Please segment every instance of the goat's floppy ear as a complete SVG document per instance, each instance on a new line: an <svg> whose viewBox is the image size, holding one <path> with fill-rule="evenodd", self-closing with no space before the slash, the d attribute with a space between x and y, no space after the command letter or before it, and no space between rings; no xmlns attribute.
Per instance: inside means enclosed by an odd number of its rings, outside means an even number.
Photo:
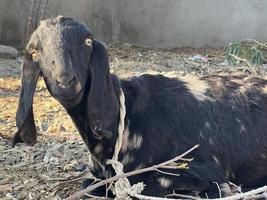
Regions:
<svg viewBox="0 0 267 200"><path fill-rule="evenodd" d="M33 108L32 109L33 97L34 93L37 83L38 77L40 73L40 70L36 62L33 62L32 57L30 54L26 54L23 59L23 61L21 67L21 84L22 82L21 92L20 96L18 109L16 115L16 123L18 130L13 138L13 142L12 145L14 146L18 143L23 142L29 145L34 145L36 141L37 137L37 133L36 128L34 123Z"/></svg>
<svg viewBox="0 0 267 200"><path fill-rule="evenodd" d="M105 47L100 43L94 40L93 45L93 50L91 56L90 67L89 65L91 84L90 91L88 97L87 108L90 125L95 135L100 138L104 137L109 138L113 135L110 129L115 120L118 115L119 109L119 105L118 98L116 97L114 89L109 70L108 56Z"/></svg>

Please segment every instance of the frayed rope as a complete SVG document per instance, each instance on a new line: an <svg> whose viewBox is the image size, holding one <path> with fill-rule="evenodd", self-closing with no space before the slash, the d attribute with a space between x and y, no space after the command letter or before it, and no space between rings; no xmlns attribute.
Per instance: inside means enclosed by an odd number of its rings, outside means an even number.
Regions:
<svg viewBox="0 0 267 200"><path fill-rule="evenodd" d="M116 175L120 175L124 173L123 171L123 167L122 163L118 161L118 157L122 144L122 140L125 127L125 118L126 114L125 101L125 97L123 92L121 89L119 98L120 104L120 120L118 128L118 135L113 156L112 159L108 159L105 163L112 166L116 174ZM113 190L114 195L116 196L115 200L131 200L131 197L134 197L139 194L144 190L144 185L141 181L141 183L134 184L132 187L131 185L128 179L129 178L122 178L115 182Z"/></svg>

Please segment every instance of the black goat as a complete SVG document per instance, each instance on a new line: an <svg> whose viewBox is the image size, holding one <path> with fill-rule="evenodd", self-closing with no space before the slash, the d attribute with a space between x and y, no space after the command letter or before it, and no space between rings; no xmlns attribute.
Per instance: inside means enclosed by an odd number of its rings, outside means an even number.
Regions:
<svg viewBox="0 0 267 200"><path fill-rule="evenodd" d="M125 172L157 164L181 154L196 144L200 144L200 148L189 155L194 158L188 170L167 170L181 175L177 177L157 172L152 172L130 177L132 183L143 181L146 185L144 193L148 195L165 196L175 190L179 192L201 194L211 189L215 182L219 184L226 195L230 195L229 181L249 187L255 187L267 183L267 81L259 78L248 78L240 76L222 76L216 75L199 78L192 76L187 76L177 80L158 75L144 75L127 80L120 80L114 75L110 74L107 52L104 46L94 39L90 31L82 24L66 17L59 17L42 21L38 29L33 33L27 46L28 53L24 58L22 66L22 87L19 105L16 117L18 130L14 138L13 145L19 142L24 142L32 146L36 141L36 129L34 123L32 100L38 76L42 75L49 91L65 108L78 129L92 156L91 172L98 178L103 179L114 175L114 170L105 161L112 158L118 134L118 127L120 119L120 106L119 97L122 89L125 96L126 112L123 144L119 153L119 160L123 163Z"/></svg>

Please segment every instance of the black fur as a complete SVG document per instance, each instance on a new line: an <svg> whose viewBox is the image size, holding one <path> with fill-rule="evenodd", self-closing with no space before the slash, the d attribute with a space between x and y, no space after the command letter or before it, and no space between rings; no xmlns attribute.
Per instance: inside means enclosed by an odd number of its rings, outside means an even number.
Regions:
<svg viewBox="0 0 267 200"><path fill-rule="evenodd" d="M156 196L165 196L174 190L187 194L203 194L212 190L216 183L222 186L230 181L249 187L255 187L266 183L267 169L267 97L264 90L267 85L266 80L258 78L248 78L240 76L211 76L203 77L200 81L207 83L208 87L203 92L204 99L199 99L188 85L187 81L169 78L159 75L144 75L127 80L120 80L109 72L108 56L104 46L100 43L94 40L92 47L83 47L83 40L93 34L83 25L68 18L64 21L61 17L54 19L48 19L32 36L30 44L35 44L33 48L41 48L40 56L27 65L37 64L45 80L50 93L64 106L78 129L92 156L91 172L98 178L103 179L114 175L113 169L105 164L106 159L112 158L117 137L117 132L119 121L119 101L120 89L124 91L126 102L126 115L125 124L129 131L125 138L124 145L119 155L119 159L124 165L124 171L126 172L142 167L146 167L166 161L184 152L196 144L201 146L187 157L194 158L188 170L165 170L174 173L179 173L179 177L166 175L158 172L152 172L130 177L131 184L143 181L146 185L144 194ZM18 142L25 142L31 144L36 141L36 132L33 126L32 101L24 97L33 95L36 82L31 82L31 90L26 90L27 85L23 84L19 107L17 115L18 127L22 125L32 127L31 131L23 134L17 133L14 140L14 145ZM73 85L61 88L55 79L57 73L65 74L66 77L76 77ZM46 45L44 40L49 34L54 42L52 46ZM39 74L38 70L31 75L31 79L36 80ZM77 85L81 86L79 93L72 95ZM53 52L57 56L49 59L49 63L46 59L50 56L49 52ZM28 71L23 71L23 77L29 77ZM29 142L25 140L26 136L33 139ZM30 120L26 117L29 112ZM32 46L28 45L29 52ZM27 111L22 111L25 106ZM230 191L224 194L229 195Z"/></svg>
<svg viewBox="0 0 267 200"><path fill-rule="evenodd" d="M38 77L40 73L40 69L38 68L37 64L33 62L31 57L29 54L25 54L23 62L21 68L22 74L21 78L22 86L19 104L16 116L16 123L18 130L14 137L12 146L13 146L17 143L22 142L24 142L30 145L34 145L36 141L37 137L36 136L36 128L34 122L33 110L32 106L34 91L37 83Z"/></svg>

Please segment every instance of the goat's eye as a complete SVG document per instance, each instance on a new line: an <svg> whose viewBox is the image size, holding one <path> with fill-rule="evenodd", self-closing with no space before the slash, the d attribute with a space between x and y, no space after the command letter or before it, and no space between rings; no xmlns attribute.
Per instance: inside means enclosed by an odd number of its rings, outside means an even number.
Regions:
<svg viewBox="0 0 267 200"><path fill-rule="evenodd" d="M94 41L90 38L86 38L85 41L85 45L91 47L93 42Z"/></svg>

